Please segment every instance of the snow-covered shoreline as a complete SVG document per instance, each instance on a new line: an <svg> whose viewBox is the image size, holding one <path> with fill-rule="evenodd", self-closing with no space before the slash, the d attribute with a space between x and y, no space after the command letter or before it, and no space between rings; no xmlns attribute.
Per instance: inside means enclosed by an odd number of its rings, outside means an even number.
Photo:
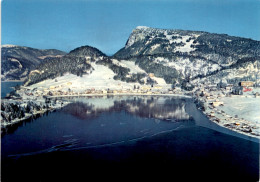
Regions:
<svg viewBox="0 0 260 182"><path fill-rule="evenodd" d="M166 96L179 97L188 98L192 98L192 97L188 95L176 94L152 94L136 93L115 93L117 94L112 93L110 94L84 94L76 95L78 94L74 95L61 95L53 96L49 96L49 98L60 98L65 97L63 98L70 97L86 97L90 96L88 97L95 96Z"/></svg>
<svg viewBox="0 0 260 182"><path fill-rule="evenodd" d="M245 135L259 140L258 141L260 144L260 136L253 135L250 133L243 132L239 130L232 128L226 127L222 124L217 122L212 121L209 117L209 120L213 122L219 126L225 128L226 128L232 131Z"/></svg>
<svg viewBox="0 0 260 182"><path fill-rule="evenodd" d="M259 108L260 99L252 96L248 94L243 96L238 95L234 95L229 97L224 96L220 97L218 91L215 92L211 93L211 98L207 99L202 97L194 97L194 99L202 103L199 104L204 106L203 110L198 104L197 106L208 119L212 122L222 127L238 133L258 139L258 142L260 142L260 122L258 117L254 117L253 114L249 115L250 107ZM236 106L237 107L244 104L245 109L240 108L240 110L236 110ZM218 106L214 106L214 104L221 104ZM249 99L253 99L253 101L248 101ZM245 112L241 112L242 109ZM250 106L250 104L253 105L254 106Z"/></svg>
<svg viewBox="0 0 260 182"><path fill-rule="evenodd" d="M17 117L8 122L2 121L5 119L3 119L4 114L2 113L3 115L1 115L1 130L5 128L16 124L20 122L22 122L28 119L31 119L36 116L40 114L41 115L46 113L47 112L51 112L57 110L55 109L60 109L70 103L71 102L63 102L62 105L59 103L56 104L49 107L43 107L39 105L41 104L39 103L43 101L41 100L36 102L31 100L27 100L27 103L28 102L32 102L38 106L39 107L40 107L40 110L36 110L34 109L28 113L24 112L24 116L22 117ZM21 101L12 100L8 100L8 103L5 98L4 103L7 104L13 104L18 105L19 108L24 107L22 108L26 108L25 104L24 104L26 101L21 102ZM2 110L1 112L3 112ZM17 112L19 112L18 110Z"/></svg>
<svg viewBox="0 0 260 182"><path fill-rule="evenodd" d="M250 133L244 132L235 128L226 127L224 124L216 122L210 118L208 117L207 117L210 121L214 123L223 128L226 128L227 129L243 135L256 139L256 140L253 141L256 141L257 140L258 143L260 143L260 136L253 135ZM204 112L203 114L206 116L207 116Z"/></svg>
<svg viewBox="0 0 260 182"><path fill-rule="evenodd" d="M29 114L27 112L23 118L16 118L9 123L3 122L5 123L1 123L1 128L3 128L7 127L11 125L13 125L26 120L29 119L30 119L36 115L41 114L43 114L47 112L47 111L51 111L53 110L48 110L47 109L39 111Z"/></svg>

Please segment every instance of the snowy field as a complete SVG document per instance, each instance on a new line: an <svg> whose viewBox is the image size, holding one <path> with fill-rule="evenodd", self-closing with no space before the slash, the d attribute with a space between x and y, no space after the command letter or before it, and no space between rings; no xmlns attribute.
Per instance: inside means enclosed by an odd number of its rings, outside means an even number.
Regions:
<svg viewBox="0 0 260 182"><path fill-rule="evenodd" d="M234 95L231 97L224 97L219 100L224 102L224 106L221 107L221 110L223 110L229 115L234 117L236 114L238 117L239 118L243 118L247 120L255 123L260 124L260 97L255 98L252 94L252 93L248 92L242 96Z"/></svg>
<svg viewBox="0 0 260 182"><path fill-rule="evenodd" d="M133 89L135 84L137 86L142 86L138 83L129 83L118 80L114 80L113 78L115 74L112 70L105 66L93 63L91 66L95 69L94 70L91 74L87 75L84 75L81 77L71 74L65 74L64 76L58 77L54 79L48 79L44 81L34 84L28 87L29 88L33 89L34 88L38 88L39 90L52 87L57 87L58 90L67 91L70 89L77 92L85 91L87 89L95 88L96 90L109 89L115 90L124 89ZM145 71L138 67L134 62L126 61L118 62L117 60L117 64L125 67L129 67L130 69L130 73L144 73ZM163 78L153 77L154 81L155 79L159 85L167 87L171 87L170 86L169 84L168 86Z"/></svg>
<svg viewBox="0 0 260 182"><path fill-rule="evenodd" d="M98 89L108 89L108 88L112 89L133 88L134 84L123 82L118 80L114 80L115 73L111 70L105 66L93 64L92 66L95 70L89 75L84 75L81 77L71 74L65 74L64 76L55 78L56 79L48 79L42 82L30 86L30 88L39 88L43 87L44 88L48 88L52 86L57 87L55 86L60 86L62 87L58 90L62 90L67 91L69 87L71 89L74 91L84 91L84 90L93 88Z"/></svg>

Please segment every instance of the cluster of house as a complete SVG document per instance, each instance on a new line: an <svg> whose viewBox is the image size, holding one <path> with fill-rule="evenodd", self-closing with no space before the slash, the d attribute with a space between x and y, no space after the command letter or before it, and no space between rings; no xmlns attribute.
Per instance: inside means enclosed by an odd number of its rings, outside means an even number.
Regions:
<svg viewBox="0 0 260 182"><path fill-rule="evenodd" d="M218 106L222 106L225 104L222 102L218 100L223 97L230 97L233 95L243 95L243 92L252 91L252 87L254 86L254 82L250 81L241 81L239 84L239 86L235 86L232 84L221 84L215 85L205 84L197 86L197 88L195 92L193 93L196 98L199 98L203 100L203 104L204 102L206 104L208 108L212 109L218 107ZM260 95L257 91L255 94L254 92L255 97L259 97Z"/></svg>
<svg viewBox="0 0 260 182"><path fill-rule="evenodd" d="M248 91L252 91L254 89L251 87L255 86L255 82L251 81L242 81L237 85L224 83L220 83L215 85L207 84L199 85L198 88L203 88L208 90L209 91L215 91L220 90L224 92L228 95L230 94L237 95L243 95L243 93Z"/></svg>
<svg viewBox="0 0 260 182"><path fill-rule="evenodd" d="M210 120L219 123L223 124L224 126L228 128L233 129L252 134L253 135L259 136L260 135L258 127L246 120L242 118L239 118L236 114L234 117L229 115L223 110L221 110L219 106L224 106L224 102L221 101L222 96L223 97L232 96L232 94L239 95L241 94L234 91L237 87L242 87L242 92L247 92L248 89L252 89L253 85L255 87L254 82L248 81L243 81L239 83L239 86L227 85L219 87L217 86L210 85L203 87L197 89L194 93L200 102L200 108L203 108L203 112L207 115ZM257 91L255 94L256 97L260 95Z"/></svg>
<svg viewBox="0 0 260 182"><path fill-rule="evenodd" d="M24 86L24 93L28 96L51 96L74 95L97 94L132 94L130 93L137 94L183 94L183 91L177 87L173 89L171 88L166 88L165 86L157 85L136 85L132 88L128 87L129 88L108 89L110 88L104 89L91 88L85 89L82 88L80 92L77 88L72 87L72 82L68 82L63 85L51 86L48 88L42 88L42 87L31 89ZM244 91L249 91L251 88L250 87L254 86L254 82L250 81L241 81L237 87L232 84L219 84L215 85L209 84L203 84L197 85L196 90L193 94L196 96L203 94L208 100L213 95L209 92L221 91L223 96L231 96L231 94L238 95L242 95ZM215 103L215 105L222 104L220 103ZM259 93L256 93L256 96L259 96Z"/></svg>
<svg viewBox="0 0 260 182"><path fill-rule="evenodd" d="M48 88L43 88L41 87L32 89L25 87L24 88L24 94L28 96L54 96L71 95L75 95L96 94L132 94L130 93L137 94L181 94L182 92L180 88L170 89L172 88L167 88L163 86L159 85L141 85L135 86L132 88L123 88L113 89L109 88L105 89L101 89L93 88L83 89L79 92L77 88L69 87L65 87L61 85L59 86L51 86ZM71 82L67 82L67 86L71 86Z"/></svg>

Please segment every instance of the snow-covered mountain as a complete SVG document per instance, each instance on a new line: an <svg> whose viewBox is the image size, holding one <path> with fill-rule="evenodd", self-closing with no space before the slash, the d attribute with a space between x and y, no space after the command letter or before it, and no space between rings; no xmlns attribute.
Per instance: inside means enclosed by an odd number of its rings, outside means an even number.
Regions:
<svg viewBox="0 0 260 182"><path fill-rule="evenodd" d="M68 54L62 57L54 57L45 59L42 63L37 66L35 70L31 71L27 80L26 84L31 85L47 79L51 79L59 77L60 80L68 80L62 76L66 75L69 78L74 78L73 74L79 76L78 80L83 85L98 85L108 87L112 85L134 84L137 83L141 85L146 84L171 85L188 89L192 89L193 85L204 83L218 83L222 81L226 81L232 83L236 83L241 80L254 80L259 72L260 66L260 41L244 38L231 36L224 34L217 34L199 31L175 30L171 30L151 28L142 26L134 29L126 43L125 47L120 50L114 55L110 57L106 55L97 49L89 46L84 46L74 49Z"/></svg>
<svg viewBox="0 0 260 182"><path fill-rule="evenodd" d="M260 42L250 39L238 37L230 36L226 34L218 34L199 31L178 30L160 29L140 26L135 29L132 32L126 43L125 47L118 51L114 56L118 58L124 58L147 55L167 54L174 55L181 53L183 53L179 55L186 55L201 56L219 63L224 66L236 61L230 58L241 58L245 56L255 56L260 55Z"/></svg>
<svg viewBox="0 0 260 182"><path fill-rule="evenodd" d="M213 77L220 72L217 76L220 80L225 79L232 80L239 76L242 79L249 76L255 72L259 72L260 41L244 38L231 36L224 34L217 34L199 31L175 30L158 29L140 26L134 29L126 43L125 47L118 51L113 57L117 59L121 59L134 61L138 65L147 72L151 72L160 77L163 77L167 83L180 84L184 81L193 82L191 81L211 76L211 81L219 81ZM241 70L247 69L247 74L238 76L240 68ZM228 74L230 72L233 74Z"/></svg>
<svg viewBox="0 0 260 182"><path fill-rule="evenodd" d="M36 66L41 63L44 58L49 57L59 57L64 55L66 53L61 51L53 49L48 49L44 50L21 46L13 45L2 45L1 50L1 79L2 81L15 80L24 80L28 75L31 70L35 69L35 65Z"/></svg>

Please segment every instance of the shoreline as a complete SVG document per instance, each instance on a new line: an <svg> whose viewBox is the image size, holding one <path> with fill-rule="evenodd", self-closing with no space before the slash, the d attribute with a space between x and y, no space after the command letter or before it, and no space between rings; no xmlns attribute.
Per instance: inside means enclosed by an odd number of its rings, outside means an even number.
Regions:
<svg viewBox="0 0 260 182"><path fill-rule="evenodd" d="M207 119L213 123L214 123L219 126L223 128L225 128L229 130L237 133L242 134L244 135L258 140L258 143L260 143L260 136L258 135L251 134L251 132L244 132L235 128L232 128L224 126L225 125L214 121L207 116L204 112L202 112L207 118Z"/></svg>
<svg viewBox="0 0 260 182"><path fill-rule="evenodd" d="M203 127L208 128L215 131L229 135L251 141L256 143L260 143L260 139L255 136L249 135L245 133L241 132L239 132L236 130L231 130L231 129L217 123L209 119L206 114L205 115L201 109L198 109L197 105L194 102L194 106L193 104L188 105L188 113L195 119L196 125ZM198 112L193 115L192 116L192 111L194 114L194 109L198 110L196 111Z"/></svg>
<svg viewBox="0 0 260 182"><path fill-rule="evenodd" d="M245 136L250 137L257 140L256 142L260 143L260 136L254 135L248 132L249 133L245 132L244 132L240 130L233 128L231 128L224 126L225 125L214 121L207 116L203 111L201 111L204 116L211 122L223 128L227 129L236 133L241 134Z"/></svg>
<svg viewBox="0 0 260 182"><path fill-rule="evenodd" d="M226 111L223 111L226 109L220 108L224 106L215 106L211 105L215 100L219 100L226 101L222 98L206 99L206 100L201 97L196 96L198 97L193 97L196 108L211 122L221 127L237 133L259 140L256 142L260 143L260 137L259 128L260 124L254 121L245 119L242 117L238 117L236 113L234 116L234 113L231 114ZM246 96L242 98L254 98L251 96ZM204 109L200 106L203 105Z"/></svg>
<svg viewBox="0 0 260 182"><path fill-rule="evenodd" d="M26 113L25 117L21 118L17 118L15 119L10 123L1 123L1 129L3 129L3 128L11 126L16 124L20 122L22 122L28 119L30 119L36 115L41 114L43 114L47 112L48 111L54 111L52 110L46 110L48 109L44 110L38 111L37 112L29 114L30 113Z"/></svg>
<svg viewBox="0 0 260 182"><path fill-rule="evenodd" d="M2 123L1 121L1 133L3 132L2 130L8 127L12 127L12 125L14 125L24 121L28 119L32 119L33 117L38 115L41 114L45 114L47 112L52 112L58 109L60 109L70 103L71 102L67 102L66 104L65 102L63 106L59 106L49 107L49 109L43 109L39 111L35 111L32 113L25 113L25 116L22 118L16 118L9 123Z"/></svg>
<svg viewBox="0 0 260 182"><path fill-rule="evenodd" d="M231 131L233 131L237 133L242 134L246 136L250 136L249 137L259 140L256 142L260 143L260 136L252 135L254 134L244 132L240 130L238 130L231 128L226 127L223 125L219 123L213 121L208 118L211 122L213 122L219 126L227 129ZM204 112L203 114L205 115Z"/></svg>
<svg viewBox="0 0 260 182"><path fill-rule="evenodd" d="M63 95L49 96L46 97L50 98L60 98L65 97L63 98L70 97L80 97L97 96L168 96L179 97L192 98L192 96L185 95L179 94L151 94L135 93L118 93L114 94L112 93L110 94L89 94L73 95Z"/></svg>

